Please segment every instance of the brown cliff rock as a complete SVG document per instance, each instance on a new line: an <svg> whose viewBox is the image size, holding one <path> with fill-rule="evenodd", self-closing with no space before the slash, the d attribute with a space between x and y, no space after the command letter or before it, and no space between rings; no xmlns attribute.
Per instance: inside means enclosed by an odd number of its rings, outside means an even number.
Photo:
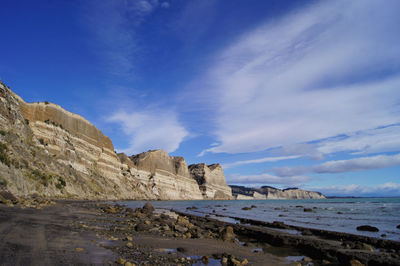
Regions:
<svg viewBox="0 0 400 266"><path fill-rule="evenodd" d="M190 173L199 185L203 195L204 199L233 199L232 194L231 188L226 184L226 182L222 167L218 164L207 165L203 163L198 164L194 164L189 166Z"/></svg>
<svg viewBox="0 0 400 266"><path fill-rule="evenodd" d="M177 157L169 156L168 153L162 150L150 150L150 151L129 157L134 164L138 171L140 178L146 179L146 175L148 178L149 185L156 189L156 193L162 199L174 200L183 199L203 199L202 195L196 182L189 173L188 167L183 157Z"/></svg>

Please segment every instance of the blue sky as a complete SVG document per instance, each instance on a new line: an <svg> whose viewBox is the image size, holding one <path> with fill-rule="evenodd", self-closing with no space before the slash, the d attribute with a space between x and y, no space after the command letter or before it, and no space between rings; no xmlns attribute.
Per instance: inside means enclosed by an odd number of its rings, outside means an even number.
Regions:
<svg viewBox="0 0 400 266"><path fill-rule="evenodd" d="M2 12L0 52L0 78L27 101L51 101L88 119L112 139L116 149L131 155L151 149L165 149L172 155L184 156L189 163L222 163L228 183L252 186L270 185L282 188L295 186L320 191L328 195L379 196L400 196L400 28L400 1L344 1L273 1L191 0L39 1L3 0L0 4Z"/></svg>

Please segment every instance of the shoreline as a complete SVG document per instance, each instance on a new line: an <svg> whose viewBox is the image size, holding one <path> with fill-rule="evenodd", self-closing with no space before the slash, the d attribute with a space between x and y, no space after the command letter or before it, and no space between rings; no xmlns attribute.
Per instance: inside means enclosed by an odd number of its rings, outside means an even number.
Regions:
<svg viewBox="0 0 400 266"><path fill-rule="evenodd" d="M102 201L57 200L54 205L44 206L40 209L0 206L0 236L3 242L0 246L0 265L49 265L53 264L64 265L70 264L121 265L158 265L204 265L208 261L212 265L305 265L309 263L316 265L350 265L356 261L367 265L400 265L400 242L329 231L292 226L277 222L267 223L242 218L242 224L230 223L178 211L155 209L148 203L145 208L132 209L113 203ZM302 234L291 234L283 230L296 230Z"/></svg>

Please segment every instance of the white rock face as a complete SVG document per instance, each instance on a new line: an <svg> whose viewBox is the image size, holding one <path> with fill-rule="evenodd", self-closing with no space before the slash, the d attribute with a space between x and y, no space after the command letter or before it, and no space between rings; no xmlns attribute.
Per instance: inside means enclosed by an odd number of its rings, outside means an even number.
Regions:
<svg viewBox="0 0 400 266"><path fill-rule="evenodd" d="M238 199L258 199L262 200L267 199L323 199L326 197L319 192L307 191L295 188L285 189L283 190L267 186L259 188L249 188L241 186L232 186L233 195Z"/></svg>
<svg viewBox="0 0 400 266"><path fill-rule="evenodd" d="M194 164L189 166L189 170L191 175L197 182L200 187L202 194L205 199L226 200L233 199L232 195L232 191L230 187L226 183L226 182L222 167L218 164L207 165L203 163L199 164Z"/></svg>
<svg viewBox="0 0 400 266"><path fill-rule="evenodd" d="M146 199L181 200L199 200L204 198L195 179L190 175L188 167L183 157L171 157L164 151L149 151L130 158L123 154L116 155L111 140L93 125L81 116L69 112L57 105L49 103L27 103L1 83L0 85L0 143L6 147L0 151L5 153L8 161L0 162L0 181L7 184L7 189L18 195L27 195L35 193L45 196L52 197L86 199ZM219 181L212 188L218 187L219 183L225 184L225 180ZM228 190L223 186L223 191ZM212 168L210 175L214 173Z"/></svg>
<svg viewBox="0 0 400 266"><path fill-rule="evenodd" d="M308 191L297 189L289 189L283 190L271 188L267 188L267 199L322 199L326 198L322 194L318 192Z"/></svg>
<svg viewBox="0 0 400 266"><path fill-rule="evenodd" d="M249 196L242 194L238 194L236 197L237 200L254 200L254 197L253 196Z"/></svg>
<svg viewBox="0 0 400 266"><path fill-rule="evenodd" d="M204 199L196 181L190 176L186 162L182 157L170 157L167 152L160 150L146 152L130 157L131 162L132 161L138 172L138 178L143 181L147 182L148 185L154 188L155 193L159 199L168 200L180 200L184 199L193 200L199 200Z"/></svg>

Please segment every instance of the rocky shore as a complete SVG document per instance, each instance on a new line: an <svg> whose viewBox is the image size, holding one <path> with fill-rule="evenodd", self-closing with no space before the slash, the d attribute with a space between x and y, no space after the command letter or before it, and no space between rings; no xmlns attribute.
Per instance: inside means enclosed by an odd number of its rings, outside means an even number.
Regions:
<svg viewBox="0 0 400 266"><path fill-rule="evenodd" d="M339 265L400 265L400 242L378 239L347 234L290 226L281 222L265 223L245 219L237 220L237 223L229 223L172 210L156 209L149 203L140 208L133 209L107 202L73 201L48 201L37 198L12 201L3 194L2 199L8 200L7 204L0 204L0 265L70 265L74 264L123 265Z"/></svg>

